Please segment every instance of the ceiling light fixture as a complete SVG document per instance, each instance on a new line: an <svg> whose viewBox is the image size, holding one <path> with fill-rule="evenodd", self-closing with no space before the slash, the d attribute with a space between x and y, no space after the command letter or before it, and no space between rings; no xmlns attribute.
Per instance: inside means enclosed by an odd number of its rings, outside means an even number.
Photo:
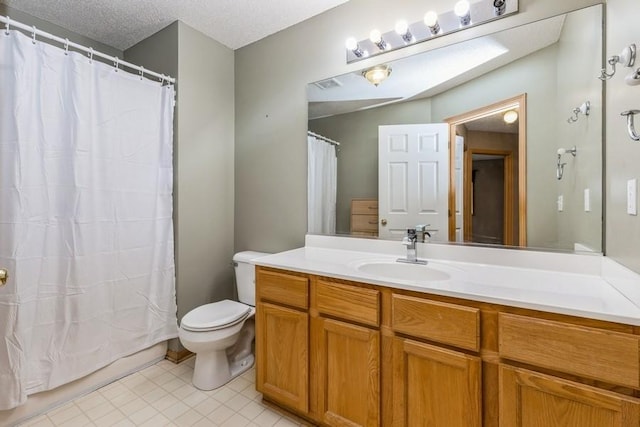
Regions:
<svg viewBox="0 0 640 427"><path fill-rule="evenodd" d="M377 29L372 30L368 38L359 41L353 38L347 40L346 62L351 63L443 36L506 17L518 12L518 0L449 0L454 7L447 11L428 10L421 21L411 23L405 20L399 20L391 31L383 32Z"/></svg>
<svg viewBox="0 0 640 427"><path fill-rule="evenodd" d="M518 119L518 113L514 110L510 110L506 112L505 112L503 116L503 119L505 123L510 124L515 123Z"/></svg>
<svg viewBox="0 0 640 427"><path fill-rule="evenodd" d="M460 25L464 27L469 25L471 22L470 5L467 0L460 0L455 4L454 9L454 13L459 17L460 21Z"/></svg>
<svg viewBox="0 0 640 427"><path fill-rule="evenodd" d="M390 75L392 70L390 66L386 65L380 65L373 67L369 68L363 71L362 74L368 81L376 86L376 87Z"/></svg>

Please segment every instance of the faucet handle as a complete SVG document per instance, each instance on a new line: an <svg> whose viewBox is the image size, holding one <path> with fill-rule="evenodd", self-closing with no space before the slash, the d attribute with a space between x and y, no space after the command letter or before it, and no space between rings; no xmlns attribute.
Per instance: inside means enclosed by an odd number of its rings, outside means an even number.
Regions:
<svg viewBox="0 0 640 427"><path fill-rule="evenodd" d="M431 234L427 231L427 227L431 225L429 224L422 224L416 226L416 231L420 234L420 238L421 242L425 243L425 235L431 238Z"/></svg>

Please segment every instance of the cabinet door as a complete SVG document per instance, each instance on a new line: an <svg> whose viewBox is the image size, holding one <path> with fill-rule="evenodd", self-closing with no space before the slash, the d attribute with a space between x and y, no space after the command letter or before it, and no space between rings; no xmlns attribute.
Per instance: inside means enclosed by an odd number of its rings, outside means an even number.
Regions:
<svg viewBox="0 0 640 427"><path fill-rule="evenodd" d="M308 411L308 313L267 303L257 303L256 338L256 373L257 389L269 399L305 413Z"/></svg>
<svg viewBox="0 0 640 427"><path fill-rule="evenodd" d="M316 390L321 421L332 426L378 426L380 421L379 374L380 346L379 332L368 328L321 317L312 318L313 326L313 341L317 346L316 362L317 376Z"/></svg>
<svg viewBox="0 0 640 427"><path fill-rule="evenodd" d="M500 365L500 427L625 427L638 426L640 422L640 400L551 376L537 373L523 369Z"/></svg>
<svg viewBox="0 0 640 427"><path fill-rule="evenodd" d="M479 358L462 353L402 338L395 337L393 347L393 426L463 427L481 427L481 362Z"/></svg>

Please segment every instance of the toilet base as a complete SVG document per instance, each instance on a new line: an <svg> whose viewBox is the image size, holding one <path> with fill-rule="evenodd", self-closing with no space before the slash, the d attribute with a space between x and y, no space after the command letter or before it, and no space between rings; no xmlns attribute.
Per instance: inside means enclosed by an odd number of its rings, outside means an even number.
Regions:
<svg viewBox="0 0 640 427"><path fill-rule="evenodd" d="M207 391L219 388L246 371L252 367L255 359L253 354L249 354L243 358L233 361L230 364L225 350L220 351L205 353L197 353L196 358L192 382L195 387L203 391Z"/></svg>

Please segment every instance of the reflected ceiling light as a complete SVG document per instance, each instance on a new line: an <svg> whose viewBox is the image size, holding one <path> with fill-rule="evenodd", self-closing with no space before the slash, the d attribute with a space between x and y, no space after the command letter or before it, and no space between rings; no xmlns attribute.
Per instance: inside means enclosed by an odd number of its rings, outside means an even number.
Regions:
<svg viewBox="0 0 640 427"><path fill-rule="evenodd" d="M505 112L503 116L503 120L508 124L511 124L517 121L518 117L518 113L514 110L510 110L506 112Z"/></svg>
<svg viewBox="0 0 640 427"><path fill-rule="evenodd" d="M454 9L454 13L459 17L461 26L466 26L471 23L470 6L469 2L466 0L460 0L455 4Z"/></svg>
<svg viewBox="0 0 640 427"><path fill-rule="evenodd" d="M361 73L368 81L376 86L376 87L390 75L392 70L390 66L386 65L380 65L365 70Z"/></svg>
<svg viewBox="0 0 640 427"><path fill-rule="evenodd" d="M436 35L440 32L441 28L438 22L438 16L436 12L434 11L429 11L425 14L424 18L424 22L425 24L429 29L432 35Z"/></svg>
<svg viewBox="0 0 640 427"><path fill-rule="evenodd" d="M379 50L384 50L390 47L386 41L382 38L382 35L380 31L376 29L375 29L370 32L370 41L377 46Z"/></svg>
<svg viewBox="0 0 640 427"><path fill-rule="evenodd" d="M494 0L493 2L494 12L495 16L500 16L504 14L506 10L506 0Z"/></svg>
<svg viewBox="0 0 640 427"><path fill-rule="evenodd" d="M396 23L395 28L396 33L401 36L404 42L407 43L411 43L413 40L413 36L409 29L409 26L406 20L401 20Z"/></svg>
<svg viewBox="0 0 640 427"><path fill-rule="evenodd" d="M355 56L359 58L364 57L365 53L360 47L357 41L354 37L351 37L346 40L345 45L348 50L352 52Z"/></svg>

